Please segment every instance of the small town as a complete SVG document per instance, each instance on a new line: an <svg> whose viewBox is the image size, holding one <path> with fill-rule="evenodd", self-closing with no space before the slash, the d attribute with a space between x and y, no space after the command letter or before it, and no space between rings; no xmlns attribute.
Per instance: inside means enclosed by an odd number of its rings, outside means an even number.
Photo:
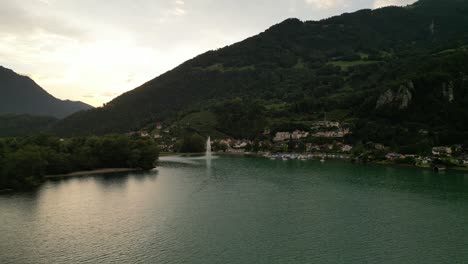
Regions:
<svg viewBox="0 0 468 264"><path fill-rule="evenodd" d="M419 154L402 154L381 143L367 142L357 145L346 143L346 136L352 134L350 124L334 121L316 121L308 131L301 130L287 131L272 131L269 127L264 130L261 140L254 140L229 138L212 138L213 151L222 154L241 154L262 156L269 159L292 160L319 160L324 162L328 159L340 159L358 163L396 164L426 168L430 168L436 171L443 171L447 169L468 170L468 148L460 144L449 146L433 146L430 152L423 155ZM157 122L154 132L141 131L136 133L143 137L152 137L160 142L161 151L171 153L178 152L177 145L181 138L171 135L171 128L165 128Z"/></svg>

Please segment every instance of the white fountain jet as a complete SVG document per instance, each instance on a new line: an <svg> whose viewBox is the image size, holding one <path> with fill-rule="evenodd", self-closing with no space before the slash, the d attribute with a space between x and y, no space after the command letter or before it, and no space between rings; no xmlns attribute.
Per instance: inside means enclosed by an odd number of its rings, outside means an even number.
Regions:
<svg viewBox="0 0 468 264"><path fill-rule="evenodd" d="M208 159L212 157L211 141L211 139L209 136L206 143L206 150L205 157Z"/></svg>

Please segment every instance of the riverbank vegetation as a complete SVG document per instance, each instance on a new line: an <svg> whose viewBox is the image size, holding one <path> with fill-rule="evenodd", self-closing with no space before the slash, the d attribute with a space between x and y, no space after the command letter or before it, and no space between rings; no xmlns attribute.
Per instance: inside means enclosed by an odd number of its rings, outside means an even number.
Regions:
<svg viewBox="0 0 468 264"><path fill-rule="evenodd" d="M159 152L157 145L152 139L140 137L130 137L122 135L110 135L98 137L81 137L62 139L51 136L40 135L31 137L19 138L8 138L0 139L0 189L26 189L39 185L43 180L45 175L64 174L76 171L82 171L106 168L136 168L145 170L154 168Z"/></svg>

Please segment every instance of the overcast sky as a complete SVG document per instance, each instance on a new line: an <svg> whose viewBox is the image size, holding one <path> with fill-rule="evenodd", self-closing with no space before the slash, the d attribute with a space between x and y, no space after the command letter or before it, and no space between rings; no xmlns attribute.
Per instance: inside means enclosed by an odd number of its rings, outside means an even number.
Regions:
<svg viewBox="0 0 468 264"><path fill-rule="evenodd" d="M374 8L389 5L407 5L416 0L228 0L117 0L109 1L87 0L0 0L0 64L17 72L31 77L52 95L62 99L80 100L98 107L124 92L134 88L189 59L208 50L219 48L239 41L263 31L287 18L294 17L304 20L315 20L364 8Z"/></svg>

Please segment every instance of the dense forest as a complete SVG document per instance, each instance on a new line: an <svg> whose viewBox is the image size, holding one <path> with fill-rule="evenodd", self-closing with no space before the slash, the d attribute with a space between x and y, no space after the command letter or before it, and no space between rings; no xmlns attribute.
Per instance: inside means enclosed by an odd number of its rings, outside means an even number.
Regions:
<svg viewBox="0 0 468 264"><path fill-rule="evenodd" d="M50 136L41 135L21 138L6 138L0 139L0 189L26 189L39 185L44 179L45 175L67 174L71 172L97 169L102 168L136 168L145 170L154 168L159 152L156 144L151 138L131 137L120 135L111 135L99 137L81 137L62 139Z"/></svg>

